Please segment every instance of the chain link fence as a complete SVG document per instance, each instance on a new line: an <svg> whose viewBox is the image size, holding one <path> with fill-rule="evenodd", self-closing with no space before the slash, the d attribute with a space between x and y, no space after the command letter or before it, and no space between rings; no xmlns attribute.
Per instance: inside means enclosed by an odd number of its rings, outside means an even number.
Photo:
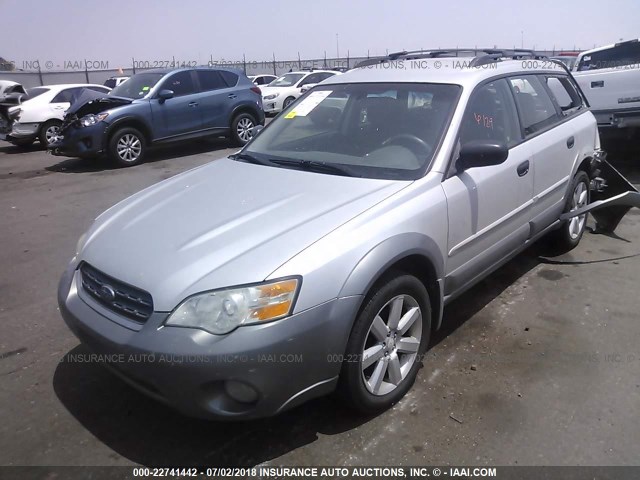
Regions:
<svg viewBox="0 0 640 480"><path fill-rule="evenodd" d="M108 61L87 60L65 61L60 65L50 61L42 61L38 60L15 62L9 62L5 61L4 68L9 70L0 69L0 80L9 80L17 82L28 88L44 85L78 83L104 84L107 79L114 76L129 76L141 71L156 68L173 68L192 67L204 65L213 67L218 66L231 67L243 71L246 75L269 74L280 75L290 71L294 71L302 69L343 68L352 68L358 63L371 57L351 57L308 59L279 60L274 55L272 59L259 61L245 59L236 61L216 60L212 57L203 63L195 60L183 60L174 58L163 60L145 60L132 58L130 66L123 68L94 68L110 66ZM560 54L563 50L539 51L539 53L552 56Z"/></svg>

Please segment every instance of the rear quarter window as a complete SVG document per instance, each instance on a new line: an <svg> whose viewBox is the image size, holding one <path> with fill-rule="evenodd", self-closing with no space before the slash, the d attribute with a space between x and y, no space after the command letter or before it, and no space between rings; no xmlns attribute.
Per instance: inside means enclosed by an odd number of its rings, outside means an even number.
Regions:
<svg viewBox="0 0 640 480"><path fill-rule="evenodd" d="M220 73L225 82L228 87L233 87L237 85L238 81L238 75L234 73L226 71L222 71L218 72Z"/></svg>

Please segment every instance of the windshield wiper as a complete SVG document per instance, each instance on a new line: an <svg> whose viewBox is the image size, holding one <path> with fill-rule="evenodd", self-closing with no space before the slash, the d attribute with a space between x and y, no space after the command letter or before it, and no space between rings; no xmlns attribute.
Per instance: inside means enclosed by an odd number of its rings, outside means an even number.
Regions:
<svg viewBox="0 0 640 480"><path fill-rule="evenodd" d="M290 167L298 168L304 170L322 173L334 174L353 177L355 176L353 172L343 167L333 164L323 162L307 160L298 160L274 159L270 161L274 164Z"/></svg>
<svg viewBox="0 0 640 480"><path fill-rule="evenodd" d="M255 164L269 166L274 166L274 162L266 159L261 159L247 153L238 153L229 156L229 158L233 160L242 161Z"/></svg>

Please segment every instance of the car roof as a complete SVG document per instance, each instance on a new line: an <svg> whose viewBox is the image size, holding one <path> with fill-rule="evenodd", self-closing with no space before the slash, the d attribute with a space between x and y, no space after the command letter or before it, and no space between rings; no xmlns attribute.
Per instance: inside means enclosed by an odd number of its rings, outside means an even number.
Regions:
<svg viewBox="0 0 640 480"><path fill-rule="evenodd" d="M502 75L514 74L549 73L557 74L567 73L562 67L548 60L531 60L527 59L498 61L475 67L468 66L473 57L430 58L411 60L391 60L372 65L358 67L342 74L333 76L323 81L323 85L332 84L355 83L439 83L454 84L471 87L487 79Z"/></svg>
<svg viewBox="0 0 640 480"><path fill-rule="evenodd" d="M287 74L302 74L306 75L314 73L339 73L335 71L328 69L315 69L311 70L302 70L296 71L286 72L279 76L283 76Z"/></svg>

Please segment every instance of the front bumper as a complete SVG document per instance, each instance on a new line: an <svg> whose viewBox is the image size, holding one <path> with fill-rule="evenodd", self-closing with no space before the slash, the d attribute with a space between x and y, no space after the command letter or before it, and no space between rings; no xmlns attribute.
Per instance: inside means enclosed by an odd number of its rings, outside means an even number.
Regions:
<svg viewBox="0 0 640 480"><path fill-rule="evenodd" d="M103 153L105 148L106 131L109 125L103 122L100 122L94 125L79 128L72 125L65 127L60 133L59 140L51 144L48 149L51 154L59 156L78 157L92 157L97 156Z"/></svg>
<svg viewBox="0 0 640 480"><path fill-rule="evenodd" d="M282 106L281 101L278 96L276 99L270 100L264 100L263 98L263 109L266 115L267 114L274 113L278 113L282 110Z"/></svg>
<svg viewBox="0 0 640 480"><path fill-rule="evenodd" d="M81 288L77 271L69 267L59 283L58 300L63 318L74 334L122 378L142 392L191 416L215 419L247 419L274 415L312 398L329 393L335 388L341 366L340 362L360 300L357 296L333 300L284 319L262 325L240 327L228 335L213 335L197 329L162 326L169 313L156 311L143 326L127 328L126 319L113 320L114 313L106 310L94 301ZM245 403L233 399L226 391L225 384L229 379L250 386L258 395L257 401Z"/></svg>

